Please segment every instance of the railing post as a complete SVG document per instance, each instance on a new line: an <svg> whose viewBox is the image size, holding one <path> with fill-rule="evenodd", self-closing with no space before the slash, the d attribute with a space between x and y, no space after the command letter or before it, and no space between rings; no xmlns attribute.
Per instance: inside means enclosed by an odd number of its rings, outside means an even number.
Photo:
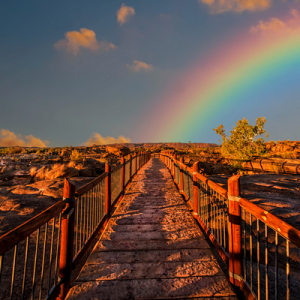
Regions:
<svg viewBox="0 0 300 300"><path fill-rule="evenodd" d="M121 159L122 168L121 171L121 188L122 196L120 197L123 197L125 189L125 159L123 156Z"/></svg>
<svg viewBox="0 0 300 300"><path fill-rule="evenodd" d="M110 165L106 163L105 166L105 172L109 173L108 174L108 176L106 178L106 189L105 206L105 213L108 214L110 213L111 199L111 167Z"/></svg>
<svg viewBox="0 0 300 300"><path fill-rule="evenodd" d="M184 159L182 156L180 159L180 184L179 182L180 188L180 192L183 193L184 189L183 174L183 166L182 164L184 163Z"/></svg>
<svg viewBox="0 0 300 300"><path fill-rule="evenodd" d="M63 198L66 203L66 207L62 214L61 237L60 257L59 266L59 276L62 281L60 288L60 293L57 299L61 300L65 298L67 294L70 287L71 274L72 270L73 250L74 237L75 209L75 194L76 186L74 182L67 178L65 178L64 183Z"/></svg>
<svg viewBox="0 0 300 300"><path fill-rule="evenodd" d="M175 156L173 153L172 158L172 170L173 178L175 178Z"/></svg>
<svg viewBox="0 0 300 300"><path fill-rule="evenodd" d="M129 154L129 162L130 160L129 165L129 171L130 177L129 175L129 180L131 183L132 175L132 156L133 155Z"/></svg>
<svg viewBox="0 0 300 300"><path fill-rule="evenodd" d="M136 151L134 154L135 158L134 156L135 162L135 170L134 171L136 176L137 172L137 169L138 171L137 166L137 157L138 153Z"/></svg>
<svg viewBox="0 0 300 300"><path fill-rule="evenodd" d="M140 158L139 159L139 170L142 166L142 151L139 151L138 154Z"/></svg>
<svg viewBox="0 0 300 300"><path fill-rule="evenodd" d="M228 231L229 235L229 274L230 282L235 286L239 287L242 273L242 263L241 226L241 209L239 204L240 194L240 175L235 175L228 179L228 200L229 205L228 209L229 217Z"/></svg>
<svg viewBox="0 0 300 300"><path fill-rule="evenodd" d="M197 175L199 171L198 162L195 162L193 165L193 190L194 208L194 214L197 215L198 215L199 211L198 210L198 186L197 181L198 183Z"/></svg>

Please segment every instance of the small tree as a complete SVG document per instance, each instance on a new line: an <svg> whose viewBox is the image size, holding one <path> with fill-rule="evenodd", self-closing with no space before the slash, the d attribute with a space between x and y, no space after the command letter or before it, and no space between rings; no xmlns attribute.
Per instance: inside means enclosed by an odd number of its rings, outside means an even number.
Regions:
<svg viewBox="0 0 300 300"><path fill-rule="evenodd" d="M256 125L250 125L247 120L244 118L236 123L236 125L231 132L231 135L227 136L225 133L224 126L222 125L215 129L215 127L213 130L222 137L222 143L221 152L222 156L233 160L231 165L237 166L241 166L241 161L249 160L252 157L256 155L258 156L262 155L265 151L264 140L261 136L265 134L267 139L268 133L264 130L264 126L267 120L264 117L256 119Z"/></svg>

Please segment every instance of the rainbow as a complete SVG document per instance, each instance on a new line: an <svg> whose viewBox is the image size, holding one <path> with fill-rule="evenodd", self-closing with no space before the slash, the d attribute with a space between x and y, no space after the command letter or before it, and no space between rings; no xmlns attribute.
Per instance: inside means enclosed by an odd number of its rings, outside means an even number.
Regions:
<svg viewBox="0 0 300 300"><path fill-rule="evenodd" d="M201 130L207 130L205 124L214 115L221 116L223 110L242 101L246 101L253 92L259 90L267 82L277 82L282 79L280 74L285 73L300 63L300 35L286 35L267 37L262 35L249 33L243 36L235 37L219 50L215 51L199 63L180 75L172 90L164 93L159 97L159 106L150 113L151 118L155 117L155 122L149 120L147 135L151 140L160 141L183 141L192 134L201 138ZM223 122L221 117L218 125ZM179 87L184 87L183 91ZM239 119L234 119L234 123Z"/></svg>

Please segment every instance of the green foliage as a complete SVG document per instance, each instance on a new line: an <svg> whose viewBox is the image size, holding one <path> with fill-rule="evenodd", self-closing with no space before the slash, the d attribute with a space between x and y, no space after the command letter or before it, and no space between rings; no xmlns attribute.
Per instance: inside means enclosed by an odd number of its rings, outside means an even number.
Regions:
<svg viewBox="0 0 300 300"><path fill-rule="evenodd" d="M221 152L222 156L231 159L239 161L243 161L251 159L254 156L261 156L266 152L264 144L264 140L261 136L265 134L268 138L268 133L264 130L264 126L267 120L263 117L256 119L256 125L250 125L246 119L239 120L236 125L231 132L230 130L231 135L227 136L225 133L224 126L220 125L218 128L214 129L222 138L222 143ZM240 163L235 163L238 165Z"/></svg>
<svg viewBox="0 0 300 300"><path fill-rule="evenodd" d="M5 155L8 154L12 154L21 153L23 149L22 148L17 146L18 147L11 147L0 149L0 153Z"/></svg>
<svg viewBox="0 0 300 300"><path fill-rule="evenodd" d="M75 149L74 151L73 149L71 156L70 154L70 159L73 161L78 161L82 160L82 156L80 152L79 151Z"/></svg>

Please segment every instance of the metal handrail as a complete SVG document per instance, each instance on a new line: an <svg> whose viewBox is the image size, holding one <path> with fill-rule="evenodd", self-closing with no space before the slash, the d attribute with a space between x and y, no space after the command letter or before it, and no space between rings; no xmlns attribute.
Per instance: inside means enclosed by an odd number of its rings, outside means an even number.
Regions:
<svg viewBox="0 0 300 300"><path fill-rule="evenodd" d="M159 156L169 169L180 192L192 207L194 216L215 246L223 259L229 266L229 276L231 283L242 290L246 299L279 299L295 297L296 300L299 295L299 279L291 276L291 258L299 265L300 257L300 231L291 225L246 199L240 197L239 176L233 176L228 181L228 191L198 172L198 163L194 164L192 169L183 164L183 159L177 161L176 156L166 152ZM193 204L184 187L184 176L186 171L190 173L189 176L193 176L194 196ZM261 254L264 253L264 260Z"/></svg>
<svg viewBox="0 0 300 300"><path fill-rule="evenodd" d="M79 189L75 190L75 184L70 180L65 179L64 192L64 200L60 201L31 219L0 237L0 299L39 299L43 298L52 299L64 299L68 291L72 271L79 263L88 250L99 231L105 228L114 208L123 197L126 189L139 169L152 157L144 151L125 161L122 157L122 163L111 171L104 173ZM125 183L125 168L129 166L131 171L133 161L136 166L130 174L129 179Z"/></svg>

